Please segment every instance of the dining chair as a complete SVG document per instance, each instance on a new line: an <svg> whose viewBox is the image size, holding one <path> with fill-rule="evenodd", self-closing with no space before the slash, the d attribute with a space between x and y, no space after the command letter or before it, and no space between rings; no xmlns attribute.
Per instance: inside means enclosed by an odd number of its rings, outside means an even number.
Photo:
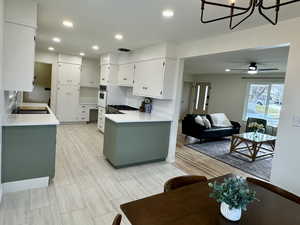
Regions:
<svg viewBox="0 0 300 225"><path fill-rule="evenodd" d="M247 177L247 182L252 183L256 185L260 186L273 192L281 196L297 203L300 204L300 197L285 190L270 183L264 182L264 181L253 178Z"/></svg>
<svg viewBox="0 0 300 225"><path fill-rule="evenodd" d="M112 225L120 225L121 223L122 216L119 214L117 214L113 221Z"/></svg>
<svg viewBox="0 0 300 225"><path fill-rule="evenodd" d="M168 192L185 186L201 182L207 182L207 178L205 176L187 175L185 176L181 176L172 178L165 183L164 186L164 192Z"/></svg>

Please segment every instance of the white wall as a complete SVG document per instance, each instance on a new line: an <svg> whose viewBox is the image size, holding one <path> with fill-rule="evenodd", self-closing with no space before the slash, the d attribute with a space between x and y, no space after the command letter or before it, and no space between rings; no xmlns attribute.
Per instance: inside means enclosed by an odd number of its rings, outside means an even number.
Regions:
<svg viewBox="0 0 300 225"><path fill-rule="evenodd" d="M202 55L252 48L272 46L286 44L290 45L289 57L287 69L285 86L284 103L281 114L281 119L279 124L278 139L276 143L276 153L273 162L273 166L271 178L272 182L295 193L300 195L300 179L296 172L300 171L300 165L299 161L300 157L299 144L300 127L293 125L293 118L300 116L300 106L299 102L300 90L299 86L300 80L300 65L299 61L300 57L300 30L297 28L300 27L300 17L293 19L280 22L277 26L267 25L261 26L247 30L232 32L228 34L213 37L196 41L186 42L179 45L177 50L179 57L183 58ZM177 107L180 108L180 102L178 102Z"/></svg>
<svg viewBox="0 0 300 225"><path fill-rule="evenodd" d="M0 0L0 202L1 204L2 197L2 193L1 174L1 169L2 165L1 164L2 146L2 119L4 115L3 115L5 110L4 109L4 93L2 89L2 81L3 63L2 65L3 59L3 30L4 14L3 9L4 11L4 4L3 0Z"/></svg>

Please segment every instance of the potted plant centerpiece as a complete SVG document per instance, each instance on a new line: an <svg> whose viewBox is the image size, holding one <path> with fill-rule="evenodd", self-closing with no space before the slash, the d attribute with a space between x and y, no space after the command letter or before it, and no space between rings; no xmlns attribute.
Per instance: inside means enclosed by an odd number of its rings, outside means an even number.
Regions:
<svg viewBox="0 0 300 225"><path fill-rule="evenodd" d="M217 202L221 203L220 208L221 214L227 219L231 221L237 221L241 219L242 210L247 211L247 205L254 201L256 198L256 191L250 190L248 185L245 179L240 177L231 177L233 178L224 179L223 183L219 184L215 182L213 183L208 183L209 187L213 189L213 193L210 193L210 197L214 198Z"/></svg>
<svg viewBox="0 0 300 225"><path fill-rule="evenodd" d="M248 128L249 128L254 132L254 136L256 137L258 132L263 132L263 133L265 132L265 128L264 125L256 122L251 122L250 124L249 122Z"/></svg>

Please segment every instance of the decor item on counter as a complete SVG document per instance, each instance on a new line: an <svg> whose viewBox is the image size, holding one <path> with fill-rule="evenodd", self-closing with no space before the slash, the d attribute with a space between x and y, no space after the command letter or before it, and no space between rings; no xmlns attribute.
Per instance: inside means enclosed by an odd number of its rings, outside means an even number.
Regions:
<svg viewBox="0 0 300 225"><path fill-rule="evenodd" d="M149 98L146 97L142 103L140 107L140 111L142 112L151 113L152 109L152 100L153 99Z"/></svg>
<svg viewBox="0 0 300 225"><path fill-rule="evenodd" d="M219 184L217 182L209 183L209 187L213 189L213 192L209 196L213 198L218 202L221 203L220 208L221 214L227 219L231 221L237 221L241 219L242 210L247 211L247 205L256 200L256 192L250 189L245 179L240 177L232 177L227 179L225 178L223 183Z"/></svg>
<svg viewBox="0 0 300 225"><path fill-rule="evenodd" d="M201 5L201 22L204 23L209 23L221 20L227 19L231 20L229 26L231 30L237 27L238 26L250 17L254 12L256 8L258 8L258 12L268 21L275 26L278 22L278 18L280 7L283 6L294 3L299 2L300 2L300 0L291 0L283 2L279 1L281 0L276 0L276 3L272 5L266 5L264 0L249 0L249 5L250 6L246 7L242 5L237 6L236 3L237 0L230 0L228 4L223 4L218 1L215 2L211 1L201 0L202 4ZM215 6L220 8L221 6L225 11L226 7L230 12L230 16L224 16L217 18L209 20L204 19L204 10L206 5ZM233 18L247 14L248 12L248 15L247 15L241 19L238 23L234 24L233 23ZM271 19L265 12L269 11L267 10L274 10L275 14L275 18ZM239 1L242 2L244 1Z"/></svg>
<svg viewBox="0 0 300 225"><path fill-rule="evenodd" d="M256 138L258 136L256 135L260 132L264 133L265 132L265 128L264 125L256 122L253 122L248 124L248 128L252 130L254 133L253 133Z"/></svg>

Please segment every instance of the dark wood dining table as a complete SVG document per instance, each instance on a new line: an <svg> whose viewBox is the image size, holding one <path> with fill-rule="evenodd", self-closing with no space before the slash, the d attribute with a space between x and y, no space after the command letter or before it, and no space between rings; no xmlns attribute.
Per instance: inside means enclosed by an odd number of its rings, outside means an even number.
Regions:
<svg viewBox="0 0 300 225"><path fill-rule="evenodd" d="M196 183L198 184L189 185L179 189L165 193L163 193L127 203L120 206L122 210L132 225L229 225L233 224L244 225L300 225L300 205L262 187L252 184L248 185L256 191L256 195L258 200L250 204L247 211L243 212L241 220L237 222L231 222L225 219L220 213L219 204L213 199L208 196L211 191L207 183ZM228 175L212 179L209 182L213 181L222 182L224 178L234 176L230 174Z"/></svg>

